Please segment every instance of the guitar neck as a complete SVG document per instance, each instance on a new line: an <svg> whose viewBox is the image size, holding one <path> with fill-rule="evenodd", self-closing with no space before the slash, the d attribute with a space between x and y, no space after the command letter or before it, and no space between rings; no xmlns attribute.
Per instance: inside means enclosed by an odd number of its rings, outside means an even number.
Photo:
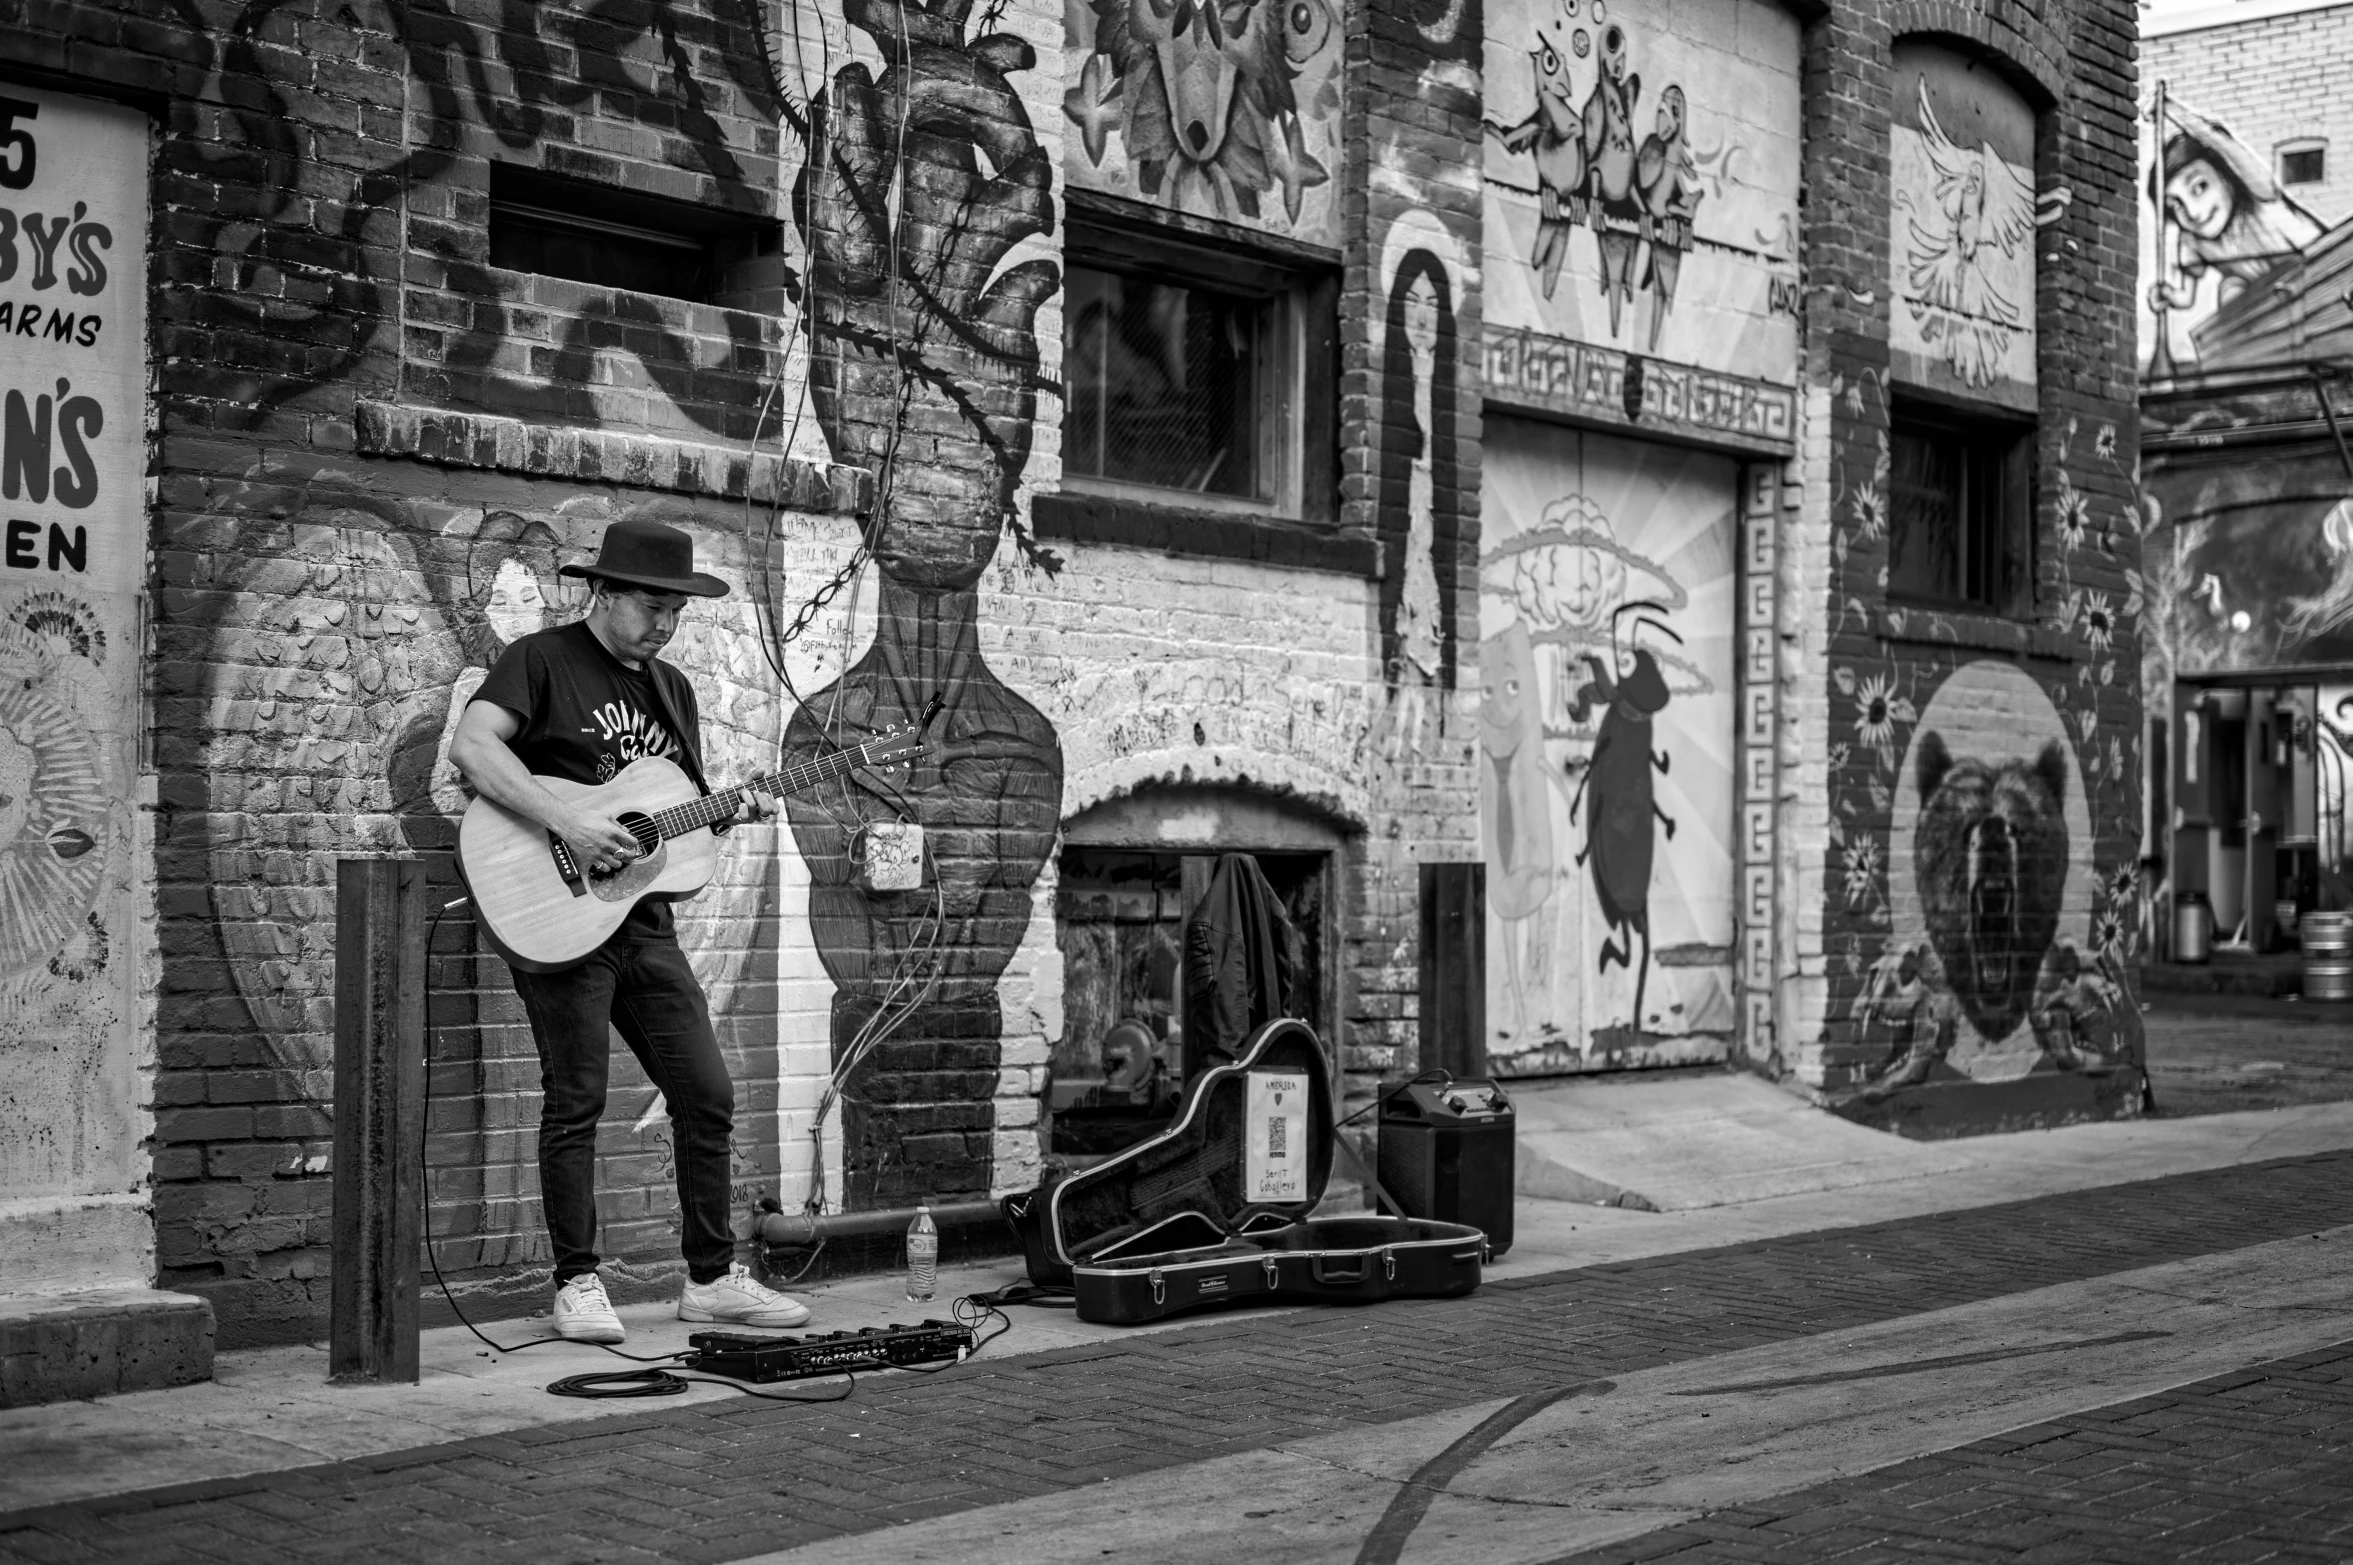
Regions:
<svg viewBox="0 0 2353 1565"><path fill-rule="evenodd" d="M737 814L746 791L780 796L803 790L847 773L869 763L868 746L860 746L753 778L741 785L654 813L651 818L665 840L730 819Z"/></svg>

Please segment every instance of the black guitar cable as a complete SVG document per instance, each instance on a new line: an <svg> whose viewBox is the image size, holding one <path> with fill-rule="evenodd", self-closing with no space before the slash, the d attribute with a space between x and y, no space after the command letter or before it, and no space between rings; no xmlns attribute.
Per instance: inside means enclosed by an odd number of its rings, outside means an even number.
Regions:
<svg viewBox="0 0 2353 1565"><path fill-rule="evenodd" d="M545 1388L552 1395L588 1399L629 1399L683 1394L694 1383L719 1385L763 1401L820 1405L848 1400L857 1390L857 1372L840 1371L847 1384L836 1394L826 1396L800 1396L756 1390L735 1380L652 1367L629 1371L591 1372L557 1379ZM430 1161L426 1156L426 1126L420 1124L420 1170L425 1204L424 1230L426 1254L436 1282L455 1319L494 1353L509 1354L540 1346L573 1341L553 1334L507 1346L489 1338L464 1315L441 1269L431 1231ZM928 1374L955 1367L975 1357L983 1347L1011 1329L1012 1321L997 1308L995 1295L967 1295L953 1300L952 1314L957 1323L975 1331L975 1343L963 1360L930 1366L898 1366L907 1372ZM630 1354L604 1343L583 1344L641 1365L662 1365L692 1357L691 1349L651 1356ZM443 916L470 900L464 895L439 905L429 923L425 947L429 963ZM993 1316L999 1325L985 1336L977 1335L980 1326Z"/></svg>
<svg viewBox="0 0 2353 1565"><path fill-rule="evenodd" d="M836 1395L815 1397L762 1392L726 1378L680 1374L668 1369L650 1368L640 1370L597 1372L566 1377L549 1384L545 1389L554 1395L595 1399L680 1395L696 1382L720 1385L764 1401L819 1404L848 1400L856 1391L856 1372L843 1371L847 1384ZM573 1340L550 1334L509 1346L492 1340L469 1320L458 1305L439 1263L431 1231L431 1170L426 1151L428 1115L420 1126L420 1169L425 1205L425 1249L436 1283L456 1320L494 1353L513 1354L530 1348ZM605 1343L584 1344L642 1365L668 1364L691 1356L686 1350L651 1356L630 1354ZM425 950L429 963L443 916L471 899L461 896L439 905L429 923Z"/></svg>

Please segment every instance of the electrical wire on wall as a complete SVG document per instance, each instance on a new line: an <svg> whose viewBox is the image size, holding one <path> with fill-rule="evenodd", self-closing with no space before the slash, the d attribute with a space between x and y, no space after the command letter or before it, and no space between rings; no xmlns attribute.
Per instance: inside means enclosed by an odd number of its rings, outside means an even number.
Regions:
<svg viewBox="0 0 2353 1565"><path fill-rule="evenodd" d="M769 514L754 546L753 500L747 484L743 523L747 553L756 557L760 583L754 597L762 650L783 692L797 708L809 705L788 670L790 651L844 591L838 678L819 725L830 749L843 746L844 701L863 581L887 523L916 377L899 324L900 224L890 190L881 199L891 352L899 374L898 394L875 473L868 519L846 561L785 620L779 608L786 584L776 562L786 498L782 481L772 486ZM903 941L893 939L895 961L880 985L875 1005L838 1053L811 1120L808 1213L822 1214L827 1202L824 1144L826 1120L844 1100L879 1109L849 1091L851 1077L937 992L945 924L944 890L934 872L932 905ZM779 142L799 131L808 166L820 171L805 192L804 218L812 255L829 216L826 193L833 178L849 182L852 172L840 156L823 100L834 74L832 39L822 16L818 16L819 84L799 107L799 125L793 124L795 102L769 54L764 15L755 27L763 62L783 112ZM779 340L777 375L764 392L747 453L755 471L776 399L789 373L792 346L807 337L810 357L794 391L790 424L779 418L778 475L787 470L807 413L817 334L812 322L820 268L805 266L792 321ZM852 781L843 777L836 800L821 791L811 798L858 857L872 824L864 795L887 792L886 805L904 822L916 818L911 800L878 776ZM911 99L912 42L902 8L899 21L898 86L893 142L894 187L901 203ZM806 62L808 46L802 32L801 0L785 0L797 62ZM834 333L836 386L842 385L847 363L846 334Z"/></svg>

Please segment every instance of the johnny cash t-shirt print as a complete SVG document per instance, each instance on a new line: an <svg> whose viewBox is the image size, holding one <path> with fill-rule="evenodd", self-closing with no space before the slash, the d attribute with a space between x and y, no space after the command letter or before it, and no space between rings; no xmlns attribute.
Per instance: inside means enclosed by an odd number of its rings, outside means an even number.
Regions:
<svg viewBox="0 0 2353 1565"><path fill-rule="evenodd" d="M667 758L696 773L680 738L663 718L664 706L656 694L651 669L632 670L611 655L583 622L522 636L507 648L472 697L505 708L521 721L510 747L529 772L592 785L608 782L625 766L648 755ZM667 682L668 709L691 737L699 720L691 687L683 678ZM650 899L633 912L631 923L669 926L668 903Z"/></svg>
<svg viewBox="0 0 2353 1565"><path fill-rule="evenodd" d="M610 654L583 622L522 636L505 651L475 693L474 700L491 702L516 714L522 726L509 745L530 772L591 784L605 783L631 762L649 755L680 760L680 740L663 720L649 671L631 669ZM690 685L680 680L670 694L678 722L691 728L697 719Z"/></svg>

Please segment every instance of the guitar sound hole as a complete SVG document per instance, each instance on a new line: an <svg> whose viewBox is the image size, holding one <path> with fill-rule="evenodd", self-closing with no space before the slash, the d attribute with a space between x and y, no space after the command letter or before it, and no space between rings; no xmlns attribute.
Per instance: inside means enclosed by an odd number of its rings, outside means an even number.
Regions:
<svg viewBox="0 0 2353 1565"><path fill-rule="evenodd" d="M641 847L641 856L613 871L591 876L589 890L599 900L609 902L632 900L661 875L667 864L665 845L651 820L642 814L631 813L616 817L617 821L634 835Z"/></svg>

